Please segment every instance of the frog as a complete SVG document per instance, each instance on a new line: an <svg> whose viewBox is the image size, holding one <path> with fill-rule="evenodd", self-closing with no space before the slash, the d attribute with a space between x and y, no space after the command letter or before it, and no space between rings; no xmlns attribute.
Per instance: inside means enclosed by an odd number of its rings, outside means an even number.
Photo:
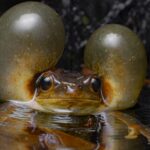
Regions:
<svg viewBox="0 0 150 150"><path fill-rule="evenodd" d="M135 138L141 133L149 139L149 132L140 124L135 121L131 123L129 117L117 111L119 111L131 108L137 103L139 95L144 83L147 67L147 60L144 46L136 34L125 26L117 24L109 24L99 28L93 33L87 42L84 51L84 64L85 68L81 74L75 73L72 74L54 70L55 67L63 53L65 37L64 32L64 27L60 17L53 9L44 4L36 2L26 2L17 5L9 9L5 14L1 16L0 21L0 71L0 98L10 102L18 106L25 105L38 111L42 111L46 113L52 113L77 115L94 114L92 115L103 114L103 112L111 112L108 114L115 116L129 126L129 136L126 138ZM26 26L26 20L31 21L31 26Z"/></svg>
<svg viewBox="0 0 150 150"><path fill-rule="evenodd" d="M126 27L120 25L114 24L110 24L100 28L95 31L91 36L86 45L84 53L84 64L85 66L81 74L79 73L71 73L64 71L47 71L42 73L34 82L34 97L29 101L25 102L11 101L17 105L22 104L27 105L33 109L49 113L68 114L74 115L99 114L103 112L112 111L117 111L127 109L133 107L137 103L139 95L145 80L146 72L147 65L146 54L144 47L141 41L136 34ZM127 120L128 117L123 117L126 115L121 115L121 113L117 112L115 113L109 113L115 115L119 119L123 121L128 125L129 131L127 138L136 138L138 134L142 134L149 139L149 132L146 132L144 127L136 122L131 124Z"/></svg>

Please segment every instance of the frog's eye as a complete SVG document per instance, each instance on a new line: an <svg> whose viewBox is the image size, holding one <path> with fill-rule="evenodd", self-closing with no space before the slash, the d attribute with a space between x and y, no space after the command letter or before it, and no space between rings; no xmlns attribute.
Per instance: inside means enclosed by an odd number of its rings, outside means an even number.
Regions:
<svg viewBox="0 0 150 150"><path fill-rule="evenodd" d="M37 87L45 91L49 89L51 88L49 87L51 87L53 82L51 77L50 76L46 77L42 76L37 80L36 85Z"/></svg>
<svg viewBox="0 0 150 150"><path fill-rule="evenodd" d="M95 92L99 92L101 89L101 80L97 77L93 77L91 80L91 86L93 91Z"/></svg>

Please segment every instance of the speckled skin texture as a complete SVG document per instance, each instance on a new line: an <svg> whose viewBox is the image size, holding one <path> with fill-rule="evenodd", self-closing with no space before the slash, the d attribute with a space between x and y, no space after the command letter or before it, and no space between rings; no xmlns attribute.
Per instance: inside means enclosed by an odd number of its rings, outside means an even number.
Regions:
<svg viewBox="0 0 150 150"><path fill-rule="evenodd" d="M107 25L95 31L89 40L85 49L84 60L85 58L85 65L91 69L96 73L102 78L103 86L103 93L105 98L105 102L110 108L117 109L125 109L132 106L136 103L145 79L147 66L145 50L139 38L132 31L125 27L120 25L112 24L111 25Z"/></svg>
<svg viewBox="0 0 150 150"><path fill-rule="evenodd" d="M141 1L137 0L107 0L103 1L97 0L93 0L92 2L88 0L33 0L38 1L46 4L55 9L62 18L64 25L66 33L66 42L64 52L57 66L63 68L71 70L80 70L81 65L83 62L83 51L86 44L87 40L94 31L98 28L105 24L113 23L120 24L124 25L128 27L138 35L144 44L145 48L146 48L148 60L148 64L150 64L150 35L149 37L150 31L150 16L149 18L150 10L150 1L148 0ZM4 13L10 8L15 5L22 2L29 1L27 0L0 0L0 16ZM148 65L147 77L150 78L150 65Z"/></svg>
<svg viewBox="0 0 150 150"><path fill-rule="evenodd" d="M63 24L60 18L56 12L51 8L44 4L36 2L26 2L13 7L4 14L0 19L0 80L1 81L0 88L0 98L8 100L9 99L21 99L23 100L32 98L33 94L31 91L30 83L34 76L38 73L53 67L58 61L63 51L64 47L64 29Z"/></svg>

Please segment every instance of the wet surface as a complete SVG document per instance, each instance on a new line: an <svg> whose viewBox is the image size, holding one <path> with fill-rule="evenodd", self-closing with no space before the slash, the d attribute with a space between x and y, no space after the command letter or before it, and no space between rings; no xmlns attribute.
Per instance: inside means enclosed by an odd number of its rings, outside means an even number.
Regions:
<svg viewBox="0 0 150 150"><path fill-rule="evenodd" d="M82 139L78 138L79 135L86 138L88 134L92 134L95 132L95 128L94 125L93 125L89 127L85 124L88 117L82 117L79 119L78 117L64 116L52 116L48 114L33 112L32 110L25 107L16 107L10 103L6 103L1 105L0 111L1 115L0 120L0 149L10 149L14 150L23 149L47 149L54 150L58 148L62 149L65 148L72 149L70 148L79 149L84 149L86 146L88 150L93 149L97 146L93 143L88 141L91 139L84 140L84 138ZM85 135L81 134L83 133L87 135Z"/></svg>
<svg viewBox="0 0 150 150"><path fill-rule="evenodd" d="M128 133L128 129L126 125L121 121L109 113L103 113L98 116L80 116L58 115L52 115L45 113L40 112L36 112L26 107L28 106L18 107L15 106L11 103L5 103L0 105L0 145L0 149L9 149L13 150L28 149L32 149L36 150L43 149L53 150L58 149L73 149L80 150L84 149L88 150L93 150L97 149L102 150L102 149L109 150L129 150L133 149L142 150L149 150L150 146L147 140L144 136L140 135L135 139L126 139L125 137ZM145 103L145 105L141 105L141 101L134 108L123 112L135 118L140 122L150 128L149 112L150 110ZM145 92L150 89L144 88L144 94L146 94ZM149 95L146 97L149 98Z"/></svg>

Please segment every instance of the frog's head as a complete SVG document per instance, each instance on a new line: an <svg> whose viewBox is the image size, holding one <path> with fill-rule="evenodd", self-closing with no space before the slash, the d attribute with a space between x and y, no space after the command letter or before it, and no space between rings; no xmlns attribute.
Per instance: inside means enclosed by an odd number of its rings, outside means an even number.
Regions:
<svg viewBox="0 0 150 150"><path fill-rule="evenodd" d="M53 72L52 71L48 71L40 75L36 82L36 87L37 93L33 101L35 102L31 105L34 109L39 109L43 111L54 113L59 113L80 114L90 114L95 113L98 111L99 107L104 107L102 99L102 93L101 89L102 85L101 84L101 80L98 76L94 75L81 75L80 73L74 72L70 72L62 70L58 70Z"/></svg>

